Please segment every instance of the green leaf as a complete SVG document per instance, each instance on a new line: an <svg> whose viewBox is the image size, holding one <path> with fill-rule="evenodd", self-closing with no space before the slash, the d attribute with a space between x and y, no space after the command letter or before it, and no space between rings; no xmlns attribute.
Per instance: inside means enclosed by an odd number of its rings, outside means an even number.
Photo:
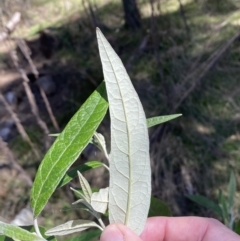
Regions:
<svg viewBox="0 0 240 241"><path fill-rule="evenodd" d="M156 125L161 124L165 122L167 122L178 117L182 116L182 114L174 114L172 115L160 116L149 118L147 120L147 124L148 128L152 127Z"/></svg>
<svg viewBox="0 0 240 241"><path fill-rule="evenodd" d="M97 27L97 34L99 50L108 97L111 122L111 143L110 166L109 207L109 217L110 223L120 223L124 224L133 230L136 234L140 234L144 228L146 221L150 204L151 188L151 174L149 150L149 141L146 117L140 100L124 67L120 59L99 29Z"/></svg>
<svg viewBox="0 0 240 241"><path fill-rule="evenodd" d="M172 216L172 214L169 207L168 207L166 203L163 202L157 198L153 197L151 197L150 209L149 210L148 217L161 216L170 216L168 217Z"/></svg>
<svg viewBox="0 0 240 241"><path fill-rule="evenodd" d="M238 234L240 235L240 220L239 220L235 223L234 227L234 231Z"/></svg>
<svg viewBox="0 0 240 241"><path fill-rule="evenodd" d="M221 208L222 212L222 216L224 223L224 224L228 226L229 224L229 219L230 219L228 210L226 198L222 193L223 192L220 192L219 199L220 200L219 205Z"/></svg>
<svg viewBox="0 0 240 241"><path fill-rule="evenodd" d="M97 240L97 238L101 235L101 231L99 230L92 230L81 234L75 237L71 238L70 238L64 241L88 241Z"/></svg>
<svg viewBox="0 0 240 241"><path fill-rule="evenodd" d="M228 191L228 207L229 209L233 208L234 203L234 199L236 191L236 181L235 176L233 172L231 172L230 177Z"/></svg>
<svg viewBox="0 0 240 241"><path fill-rule="evenodd" d="M31 192L31 204L34 213L34 217L38 216L57 187L66 172L79 156L80 154L89 142L106 113L108 106L106 95L105 86L103 82L92 94L81 107L69 122L65 128L57 138L44 158L37 172Z"/></svg>
<svg viewBox="0 0 240 241"><path fill-rule="evenodd" d="M101 231L102 229L99 225L92 221L88 220L72 220L60 225L59 225L55 227L48 230L45 234L49 236L49 235L53 235L57 236L71 234L76 232L80 232L86 230L86 229L95 227L100 229Z"/></svg>
<svg viewBox="0 0 240 241"><path fill-rule="evenodd" d="M88 204L89 202L85 196L84 195L83 191L81 191L83 190L79 191L71 187L69 188L74 192L76 196L83 200L85 200Z"/></svg>
<svg viewBox="0 0 240 241"><path fill-rule="evenodd" d="M44 227L40 226L39 225L39 230L41 234L46 240L51 241L57 241L57 239L53 236L49 236L48 238L45 234L46 230ZM29 225L31 226L22 226L20 227L30 232L35 232L35 229L33 225Z"/></svg>
<svg viewBox="0 0 240 241"><path fill-rule="evenodd" d="M90 185L84 176L78 171L78 175L80 184L83 192L84 196L88 202L90 202L92 194L91 188Z"/></svg>
<svg viewBox="0 0 240 241"><path fill-rule="evenodd" d="M65 185L71 181L72 181L72 179L76 178L78 174L77 175L77 171L81 172L82 173L90 170L96 168L103 166L103 163L99 161L90 161L83 164L73 168L66 173L58 185L58 187L61 187Z"/></svg>
<svg viewBox="0 0 240 241"><path fill-rule="evenodd" d="M221 217L222 217L222 211L219 205L205 197L200 195L186 195L186 197L202 206L203 206L209 209Z"/></svg>
<svg viewBox="0 0 240 241"><path fill-rule="evenodd" d="M3 234L3 238L1 235L1 239L4 240L8 240L8 239L3 239L5 235L6 236L10 238L15 239L23 241L44 241L45 239L40 237L35 234L23 229L23 228L10 224L5 223L0 221L0 233Z"/></svg>
<svg viewBox="0 0 240 241"><path fill-rule="evenodd" d="M15 241L13 239L8 237L4 235L0 235L0 241Z"/></svg>
<svg viewBox="0 0 240 241"><path fill-rule="evenodd" d="M48 241L57 241L57 239L53 236L49 236L48 238L45 234L46 230L44 227L39 226L39 230L43 237L44 238ZM35 229L33 225L29 225L31 226L23 226L19 227L21 228L28 231L32 233L35 232ZM14 239L7 237L3 235L0 235L0 241L14 241Z"/></svg>

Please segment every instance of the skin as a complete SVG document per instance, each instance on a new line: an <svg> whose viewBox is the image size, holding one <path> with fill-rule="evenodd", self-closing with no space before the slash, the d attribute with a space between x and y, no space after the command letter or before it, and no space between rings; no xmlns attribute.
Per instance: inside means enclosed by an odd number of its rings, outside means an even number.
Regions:
<svg viewBox="0 0 240 241"><path fill-rule="evenodd" d="M101 236L100 241L240 241L240 236L235 233L218 221L214 219L209 218L193 217L178 217L174 218L162 217L153 217L148 219L145 228L140 237L138 236L125 226L121 224L113 224L106 227Z"/></svg>

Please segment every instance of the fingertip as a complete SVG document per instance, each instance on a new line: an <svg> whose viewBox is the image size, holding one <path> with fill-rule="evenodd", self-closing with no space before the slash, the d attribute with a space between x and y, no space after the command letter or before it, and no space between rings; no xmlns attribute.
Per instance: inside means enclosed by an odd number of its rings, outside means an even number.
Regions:
<svg viewBox="0 0 240 241"><path fill-rule="evenodd" d="M100 238L100 241L142 241L135 233L125 226L121 224L113 224L108 226L104 229L104 230Z"/></svg>
<svg viewBox="0 0 240 241"><path fill-rule="evenodd" d="M110 225L106 227L101 235L100 240L101 241L124 241L124 238L122 233L117 226L118 225Z"/></svg>

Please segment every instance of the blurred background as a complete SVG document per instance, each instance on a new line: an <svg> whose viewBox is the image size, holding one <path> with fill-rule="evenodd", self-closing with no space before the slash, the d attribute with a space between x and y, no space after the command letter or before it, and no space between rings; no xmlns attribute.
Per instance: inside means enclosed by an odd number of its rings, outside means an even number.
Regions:
<svg viewBox="0 0 240 241"><path fill-rule="evenodd" d="M49 137L49 133L59 133L85 100L103 79L95 32L96 26L100 28L122 60L139 95L144 107L147 117L179 113L183 116L165 124L149 129L151 153L153 195L168 204L174 216L185 215L195 215L219 218L213 212L198 205L186 198L186 194L202 194L215 202L220 188L226 193L230 173L232 169L239 184L240 153L240 0L234 0L46 0L1 0L0 5L0 150L0 215L2 220L9 222L24 208L29 206L29 192L37 169L46 152L55 138ZM75 199L68 186L55 192L38 221L48 227L62 223L81 214L78 210L72 209L71 204ZM104 187L108 185L108 176L102 168L89 172L86 176L94 188ZM90 144L76 163L83 163L88 160L104 160L104 156ZM109 150L109 116L98 129L105 136ZM236 208L240 207L238 191L236 197ZM70 184L74 187L79 185L77 181Z"/></svg>

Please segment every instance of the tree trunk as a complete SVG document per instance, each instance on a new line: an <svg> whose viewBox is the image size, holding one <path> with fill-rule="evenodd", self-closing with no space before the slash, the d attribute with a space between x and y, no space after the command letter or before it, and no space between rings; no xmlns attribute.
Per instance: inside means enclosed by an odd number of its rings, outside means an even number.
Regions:
<svg viewBox="0 0 240 241"><path fill-rule="evenodd" d="M125 26L133 30L139 29L141 26L141 19L139 11L137 7L136 0L121 0L123 1L123 5L125 16Z"/></svg>

